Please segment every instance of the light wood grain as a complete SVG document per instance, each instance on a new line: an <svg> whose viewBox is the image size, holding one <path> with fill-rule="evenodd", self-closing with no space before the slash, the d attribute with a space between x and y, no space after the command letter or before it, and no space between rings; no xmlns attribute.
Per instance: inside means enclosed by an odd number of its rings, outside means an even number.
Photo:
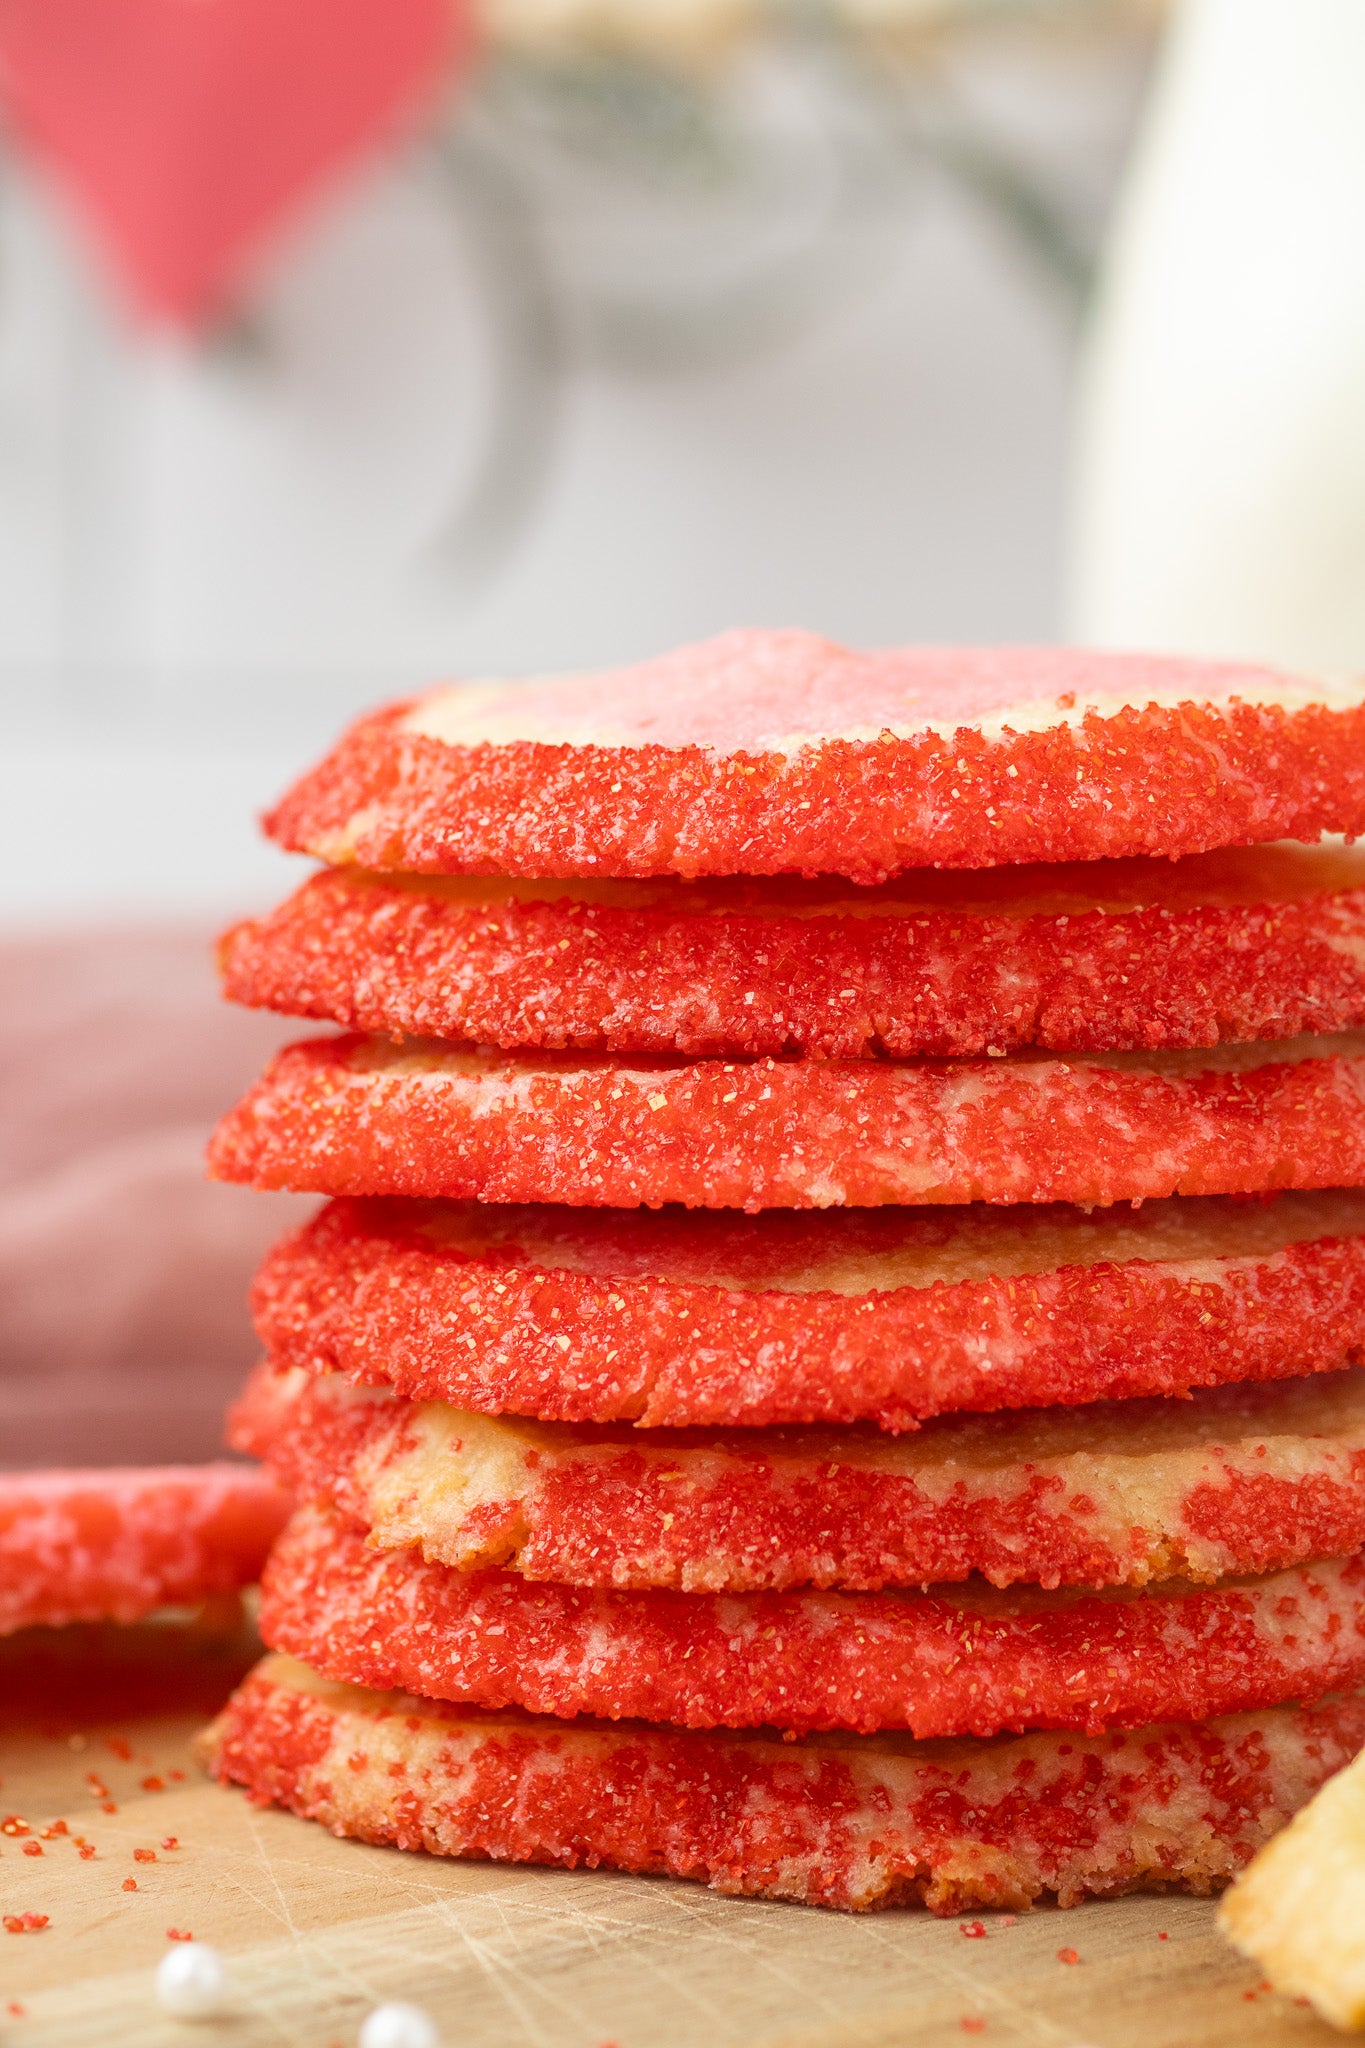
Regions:
<svg viewBox="0 0 1365 2048"><path fill-rule="evenodd" d="M72 1729L50 1716L45 1730L0 1730L0 1814L20 1812L36 1830L60 1815L98 1847L85 1862L68 1838L45 1841L41 1858L23 1854L21 1837L0 1836L0 1910L48 1913L43 1933L0 1936L0 2044L62 2048L208 2048L320 2048L353 2043L365 2011L384 1998L411 1998L430 2009L451 2048L916 2048L970 2040L1028 2048L1319 2048L1335 2038L1306 2011L1256 1987L1258 1975L1217 1937L1210 1902L1141 1898L987 1921L984 1940L911 1909L856 1919L783 1905L728 1901L695 1886L608 1874L455 1863L350 1843L207 1782L191 1762L187 1742L203 1716L182 1712ZM151 1983L170 1925L187 1929L225 1951L233 1970L234 2016L205 2027L162 2016ZM106 1815L84 1775L99 1772L119 1810ZM109 1734L132 1745L128 1760L110 1752ZM156 1849L156 1863L135 1862L135 1847ZM1061 1947L1079 1951L1074 1966L1057 1959ZM154 1774L167 1790L139 1789Z"/></svg>

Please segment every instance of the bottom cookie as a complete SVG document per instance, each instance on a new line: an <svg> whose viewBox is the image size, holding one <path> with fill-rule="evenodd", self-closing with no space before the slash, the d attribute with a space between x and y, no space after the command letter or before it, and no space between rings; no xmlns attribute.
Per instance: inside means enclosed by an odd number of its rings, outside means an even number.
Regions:
<svg viewBox="0 0 1365 2048"><path fill-rule="evenodd" d="M790 1743L770 1734L686 1733L668 1727L483 1712L326 1682L292 1659L270 1655L250 1674L200 1741L200 1756L214 1776L242 1784L256 1803L277 1803L344 1836L439 1854L664 1874L701 1880L718 1891L856 1910L919 1900L941 1915L971 1907L1022 1908L1049 1894L1066 1906L1087 1896L1175 1888L1205 1894L1221 1887L1365 1741L1365 1696L1263 1710L1199 1724L1168 1724L1094 1738L1055 1734L921 1743L904 1736L814 1736Z"/></svg>

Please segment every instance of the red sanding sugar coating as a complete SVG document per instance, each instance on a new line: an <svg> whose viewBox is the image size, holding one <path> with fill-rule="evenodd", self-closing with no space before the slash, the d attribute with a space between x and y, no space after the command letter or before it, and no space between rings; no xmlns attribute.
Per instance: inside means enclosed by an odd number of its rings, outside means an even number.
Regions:
<svg viewBox="0 0 1365 2048"><path fill-rule="evenodd" d="M963 867L1199 852L1220 846L1365 831L1365 713L1359 684L1337 690L1250 667L1052 648L908 649L866 656L801 633L738 633L614 674L452 688L366 716L277 805L266 826L280 844L340 864L431 873L543 876L838 874L872 883L911 866Z"/></svg>
<svg viewBox="0 0 1365 2048"><path fill-rule="evenodd" d="M1178 1888L1204 1895L1221 1887L1365 1742L1365 1701L1353 1698L1089 1738L1057 1733L921 1744L905 1736L815 1736L793 1743L755 1735L557 1721L441 1705L409 1696L333 1685L288 1658L267 1657L201 1740L200 1755L216 1777L244 1785L256 1804L277 1803L344 1836L448 1855L665 1874L702 1880L718 1891L851 1909L919 1902L946 1916L972 1907L1021 1909L1050 1894L1067 1906L1091 1895Z"/></svg>
<svg viewBox="0 0 1365 2048"><path fill-rule="evenodd" d="M1138 1585L1175 1576L1204 1581L1352 1551L1365 1543L1365 1372L1202 1391L1189 1399L943 1418L899 1439L862 1431L639 1432L622 1425L561 1425L493 1419L301 1372L284 1376L260 1369L233 1415L234 1444L266 1459L291 1495L335 1501L383 1550L418 1546L426 1557L467 1570L493 1565L568 1584L731 1592L802 1585L873 1588L985 1577L995 1584Z"/></svg>
<svg viewBox="0 0 1365 2048"><path fill-rule="evenodd" d="M930 870L870 891L831 881L520 883L322 872L268 917L233 928L220 945L224 990L235 1001L378 1033L516 1046L669 1054L974 1055L1032 1045L1063 1051L1183 1047L1346 1029L1365 1023L1365 850L1277 846L1158 861L955 873Z"/></svg>
<svg viewBox="0 0 1365 2048"><path fill-rule="evenodd" d="M164 1468L54 1471L0 1475L0 1632L79 1621L134 1621L165 1605L188 1605L254 1582L290 1505L268 1475L239 1464Z"/></svg>
<svg viewBox="0 0 1365 2048"><path fill-rule="evenodd" d="M1324 1372L1365 1354L1365 1190L1283 1194L1273 1199L1181 1198L1091 1212L1059 1207L730 1212L572 1209L373 1200L334 1202L271 1251L252 1293L257 1332L277 1363L390 1384L406 1395L492 1414L518 1413L558 1422L636 1420L649 1427L869 1421L899 1431L939 1412L1069 1404Z"/></svg>
<svg viewBox="0 0 1365 2048"><path fill-rule="evenodd" d="M404 1048L348 1034L288 1046L216 1131L208 1156L214 1177L271 1189L622 1207L668 1203L746 1209L936 1203L1087 1202L1365 1184L1365 1034L1190 1052L1059 1056L957 1062L708 1061L682 1067L584 1056L495 1054L427 1046Z"/></svg>
<svg viewBox="0 0 1365 2048"><path fill-rule="evenodd" d="M691 1727L907 1728L917 1736L987 1735L1032 1727L1102 1730L1164 1719L1194 1720L1360 1686L1365 1680L1365 1566L1358 1556L1217 1586L1082 1597L1038 1592L794 1593L719 1597L663 1591L621 1593L525 1583L501 1572L468 1574L422 1560L415 1551L376 1553L337 1512L311 1507L295 1517L267 1567L259 1626L268 1645L299 1657L330 1678L487 1707L668 1722Z"/></svg>

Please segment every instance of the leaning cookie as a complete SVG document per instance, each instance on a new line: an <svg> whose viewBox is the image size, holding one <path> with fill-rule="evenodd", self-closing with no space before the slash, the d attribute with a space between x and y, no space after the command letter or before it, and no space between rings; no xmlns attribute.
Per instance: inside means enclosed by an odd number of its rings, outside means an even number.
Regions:
<svg viewBox="0 0 1365 2048"><path fill-rule="evenodd" d="M789 877L688 882L483 880L324 870L266 917L236 926L219 945L224 994L241 1003L397 1037L428 1037L501 1046L690 1055L973 1056L1033 1045L1059 1051L1178 1048L1342 1030L1365 1024L1365 850L1280 844L1167 860L912 874L876 889Z"/></svg>
<svg viewBox="0 0 1365 2048"><path fill-rule="evenodd" d="M983 1202L1093 1202L1365 1184L1365 1033L1181 1052L1034 1056L956 1062L716 1060L683 1065L576 1055L514 1055L340 1035L288 1046L218 1128L209 1150L210 1171L221 1180L338 1195L396 1195L615 1207L665 1204L746 1209Z"/></svg>
<svg viewBox="0 0 1365 2048"><path fill-rule="evenodd" d="M1113 1595L940 1586L925 1592L704 1595L657 1590L622 1592L527 1582L508 1572L464 1572L424 1560L416 1550L380 1551L336 1508L301 1508L272 1553L263 1584L260 1628L269 1646L296 1656L330 1678L484 1707L712 1727L778 1726L787 1731L907 1729L922 1738L1058 1727L1096 1733L1164 1720L1194 1721L1365 1685L1365 1562L1359 1555L1196 1589L1185 1582Z"/></svg>
<svg viewBox="0 0 1365 2048"><path fill-rule="evenodd" d="M1248 666L1049 648L911 649L859 654L803 632L736 633L615 673L455 685L367 716L276 807L266 825L283 846L368 869L534 877L838 874L866 884L917 866L975 867L1139 855L1177 856L1221 846L1365 831L1365 690L1358 681L1331 686Z"/></svg>
<svg viewBox="0 0 1365 2048"><path fill-rule="evenodd" d="M1365 1543L1365 1371L1202 1392L1185 1401L1146 1401L944 1418L900 1438L864 1431L642 1432L619 1426L545 1424L476 1415L324 1376L257 1373L234 1413L234 1442L265 1460L291 1495L335 1501L385 1550L416 1545L426 1557L469 1570L498 1565L542 1582L728 1593L805 1585L862 1589L962 1580L977 1572L996 1585L1135 1585L1181 1576L1202 1582L1352 1552Z"/></svg>
<svg viewBox="0 0 1365 2048"><path fill-rule="evenodd" d="M777 1737L495 1714L329 1683L291 1659L271 1655L250 1675L200 1742L200 1756L215 1777L243 1785L257 1804L277 1803L344 1836L447 1855L687 1876L721 1891L856 1910L919 1900L941 1915L973 1907L1024 1907L1049 1894L1067 1906L1091 1895L1178 1888L1204 1895L1222 1887L1365 1741L1365 1701L1355 1697L1090 1738L1067 1733L921 1744L906 1736L813 1736L788 1744Z"/></svg>
<svg viewBox="0 0 1365 2048"><path fill-rule="evenodd" d="M649 1427L870 1422L903 1431L936 1414L1187 1393L1198 1386L1324 1373L1365 1357L1365 1189L1258 1198L1188 1197L1092 1211L1063 1206L769 1210L762 1213L341 1200L273 1248L254 1281L252 1305L261 1342L279 1366L331 1371L474 1411L570 1422L632 1420Z"/></svg>
<svg viewBox="0 0 1365 2048"><path fill-rule="evenodd" d="M0 1634L33 1626L102 1621L132 1622L164 1606L186 1606L255 1583L273 1541L288 1515L290 1502L266 1473L244 1465L220 1464L164 1468L52 1471L0 1475Z"/></svg>

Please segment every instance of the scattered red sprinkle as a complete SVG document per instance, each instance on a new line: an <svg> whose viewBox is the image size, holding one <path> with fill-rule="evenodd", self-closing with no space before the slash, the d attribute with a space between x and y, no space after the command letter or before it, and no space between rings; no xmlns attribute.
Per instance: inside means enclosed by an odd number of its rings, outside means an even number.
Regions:
<svg viewBox="0 0 1365 2048"><path fill-rule="evenodd" d="M1165 1931L1159 1931L1156 1938L1161 1941L1165 1941L1169 1940L1169 1934Z"/></svg>
<svg viewBox="0 0 1365 2048"><path fill-rule="evenodd" d="M979 2033L984 2031L986 2022L983 2017L968 2015L962 2017L960 2024L962 2031L969 2033Z"/></svg>
<svg viewBox="0 0 1365 2048"><path fill-rule="evenodd" d="M42 1856L44 1852L40 1841L35 1839L27 1841L23 1844L23 1853L30 1856Z"/></svg>
<svg viewBox="0 0 1365 2048"><path fill-rule="evenodd" d="M1242 1996L1244 2001L1253 2002L1258 1995L1255 1989L1243 1991Z"/></svg>
<svg viewBox="0 0 1365 2048"><path fill-rule="evenodd" d="M185 1772L181 1769L177 1768L172 1770L167 1774L171 1782L183 1782L185 1779Z"/></svg>
<svg viewBox="0 0 1365 2048"><path fill-rule="evenodd" d="M959 1931L964 1937L976 1939L984 1938L987 1930L983 1922L978 1919L959 1924Z"/></svg>
<svg viewBox="0 0 1365 2048"><path fill-rule="evenodd" d="M106 1746L113 1755L121 1761L129 1761L132 1756L131 1746L125 1738L118 1736L106 1737Z"/></svg>
<svg viewBox="0 0 1365 2048"><path fill-rule="evenodd" d="M1079 1953L1073 1948L1065 1947L1057 1950L1057 1959L1064 1964L1071 1965L1078 1964L1080 1960Z"/></svg>
<svg viewBox="0 0 1365 2048"><path fill-rule="evenodd" d="M94 1846L88 1843L82 1843L79 1847L79 1855L82 1860L88 1860L94 1858L97 1852Z"/></svg>
<svg viewBox="0 0 1365 2048"><path fill-rule="evenodd" d="M98 1774L88 1771L85 1775L85 1781L89 1787L93 1796L100 1800L109 1796L108 1789Z"/></svg>
<svg viewBox="0 0 1365 2048"><path fill-rule="evenodd" d="M30 1931L39 1931L49 1925L49 1916L32 1912L26 1912L21 1914L9 1914L4 1916L3 1925L8 1932L15 1933Z"/></svg>
<svg viewBox="0 0 1365 2048"><path fill-rule="evenodd" d="M5 1817L0 1823L0 1834L13 1837L26 1835L30 1833L30 1828L28 1822L21 1816L14 1813Z"/></svg>
<svg viewBox="0 0 1365 2048"><path fill-rule="evenodd" d="M185 1942L193 1939L192 1932L171 1926L166 1929L166 1936L168 1940L175 1942Z"/></svg>
<svg viewBox="0 0 1365 2048"><path fill-rule="evenodd" d="M7 2013L10 2017L21 2018L25 2016L26 2009L20 2001L10 2000L7 2005Z"/></svg>
<svg viewBox="0 0 1365 2048"><path fill-rule="evenodd" d="M1009 1928L1017 1925L1017 1916L1010 1914L1002 1916L1000 1923L1002 1927Z"/></svg>
<svg viewBox="0 0 1365 2048"><path fill-rule="evenodd" d="M67 1822L63 1819L58 1819L51 1823L42 1833L42 1838L46 1840L61 1836L69 1835L69 1828Z"/></svg>
<svg viewBox="0 0 1365 2048"><path fill-rule="evenodd" d="M157 1858L155 1850L139 1847L133 1850L134 1860L143 1863L155 1862Z"/></svg>
<svg viewBox="0 0 1365 2048"><path fill-rule="evenodd" d="M141 1789L146 1792L151 1793L159 1792L165 1790L165 1782L163 1778L153 1774L141 1779Z"/></svg>
<svg viewBox="0 0 1365 2048"><path fill-rule="evenodd" d="M111 1815L116 1814L119 1810L117 1804L111 1800L102 1801L101 1810L106 1814Z"/></svg>
<svg viewBox="0 0 1365 2048"><path fill-rule="evenodd" d="M123 1880L122 1888L125 1892L138 1891L138 1884L136 1879L130 1877Z"/></svg>
<svg viewBox="0 0 1365 2048"><path fill-rule="evenodd" d="M162 1838L160 1846L164 1850L175 1850L180 1846L178 1838L172 1834Z"/></svg>

